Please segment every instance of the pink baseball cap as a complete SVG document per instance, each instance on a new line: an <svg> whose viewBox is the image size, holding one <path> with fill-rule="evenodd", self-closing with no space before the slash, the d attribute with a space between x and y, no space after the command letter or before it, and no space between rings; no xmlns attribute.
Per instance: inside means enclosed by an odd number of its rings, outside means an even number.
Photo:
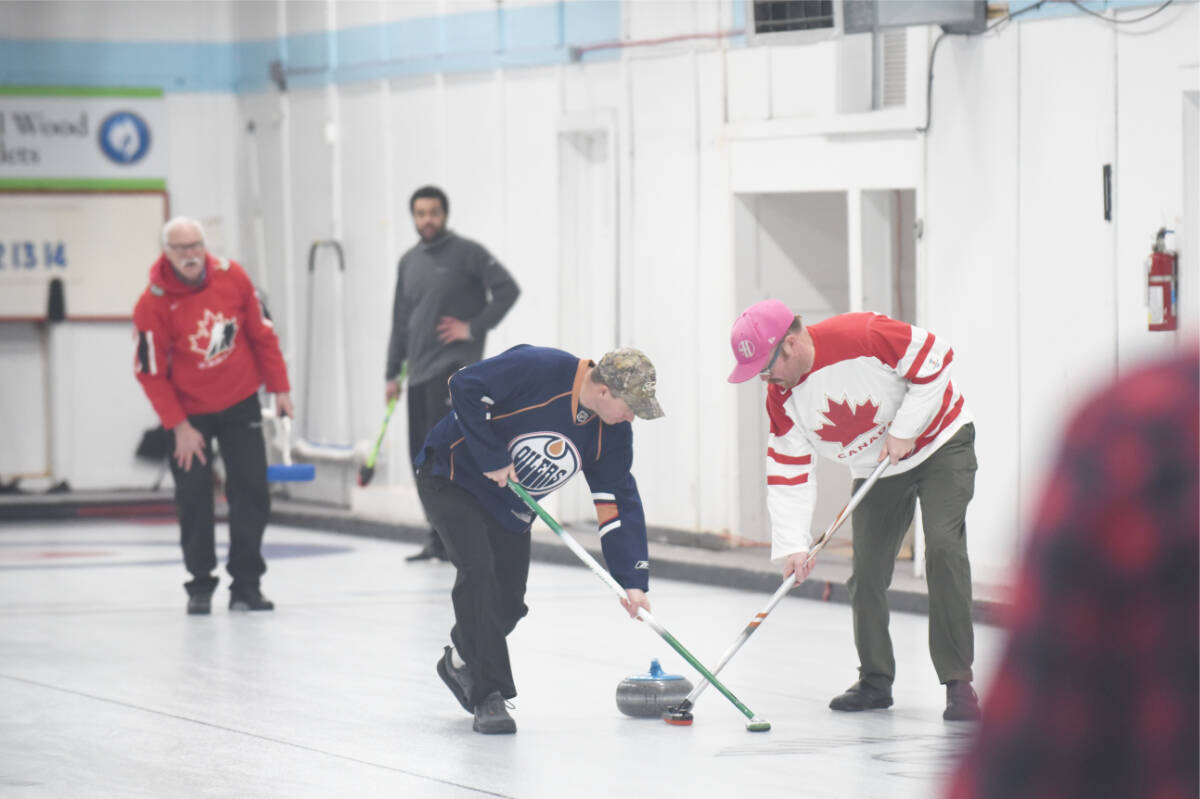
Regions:
<svg viewBox="0 0 1200 799"><path fill-rule="evenodd" d="M731 346L737 365L728 378L728 382L737 383L746 381L758 375L766 365L774 349L782 339L794 321L795 315L787 305L778 300L768 299L756 303L745 310L734 323L731 332Z"/></svg>

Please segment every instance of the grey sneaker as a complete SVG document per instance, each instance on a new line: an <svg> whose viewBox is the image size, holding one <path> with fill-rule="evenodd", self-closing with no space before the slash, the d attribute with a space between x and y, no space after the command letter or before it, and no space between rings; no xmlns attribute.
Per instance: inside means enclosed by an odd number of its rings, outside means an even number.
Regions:
<svg viewBox="0 0 1200 799"><path fill-rule="evenodd" d="M978 721L981 717L978 698L969 681L963 680L951 681L946 684L947 702L943 717L946 721Z"/></svg>
<svg viewBox="0 0 1200 799"><path fill-rule="evenodd" d="M890 692L879 689L863 681L859 680L842 694L836 697L831 701L829 706L832 710L846 712L855 712L873 709L884 709L889 707L894 703Z"/></svg>
<svg viewBox="0 0 1200 799"><path fill-rule="evenodd" d="M471 691L473 687L473 680L467 667L458 668L453 665L451 653L453 647L445 646L443 657L438 660L436 667L438 675L451 691L461 706L469 713L474 712L470 699Z"/></svg>
<svg viewBox="0 0 1200 799"><path fill-rule="evenodd" d="M257 588L231 592L229 609L233 611L274 611L274 603L266 597Z"/></svg>
<svg viewBox="0 0 1200 799"><path fill-rule="evenodd" d="M498 691L493 691L482 702L475 706L473 727L474 731L484 734L512 734L516 732L516 723L508 713L505 700Z"/></svg>
<svg viewBox="0 0 1200 799"><path fill-rule="evenodd" d="M187 615L210 615L212 593L197 593L189 596L187 604Z"/></svg>

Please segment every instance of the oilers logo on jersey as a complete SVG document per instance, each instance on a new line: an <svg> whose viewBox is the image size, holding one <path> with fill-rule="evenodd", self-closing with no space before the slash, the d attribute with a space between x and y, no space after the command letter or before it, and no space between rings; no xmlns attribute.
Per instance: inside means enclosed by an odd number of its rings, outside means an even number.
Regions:
<svg viewBox="0 0 1200 799"><path fill-rule="evenodd" d="M581 458L574 444L569 440L553 432L534 432L519 436L510 443L509 449L519 482L532 494L539 496L547 494L562 486L581 469Z"/></svg>

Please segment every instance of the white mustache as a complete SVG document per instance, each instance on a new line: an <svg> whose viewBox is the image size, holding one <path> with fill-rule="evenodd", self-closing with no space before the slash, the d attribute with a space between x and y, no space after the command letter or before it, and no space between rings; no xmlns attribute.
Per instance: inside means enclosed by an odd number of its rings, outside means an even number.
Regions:
<svg viewBox="0 0 1200 799"><path fill-rule="evenodd" d="M184 261L184 266L189 267L198 265L202 263L202 260L198 258L191 258Z"/></svg>

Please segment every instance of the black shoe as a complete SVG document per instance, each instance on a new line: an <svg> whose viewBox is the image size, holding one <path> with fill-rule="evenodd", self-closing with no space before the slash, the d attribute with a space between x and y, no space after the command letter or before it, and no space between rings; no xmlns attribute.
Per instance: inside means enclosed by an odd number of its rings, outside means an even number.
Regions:
<svg viewBox="0 0 1200 799"><path fill-rule="evenodd" d="M443 657L438 660L436 667L438 675L451 691L461 706L469 713L474 712L469 699L473 685L473 681L469 669L465 667L459 669L453 665L451 653L453 647L445 646Z"/></svg>
<svg viewBox="0 0 1200 799"><path fill-rule="evenodd" d="M189 596L187 606L187 615L209 615L211 612L211 599L212 595L209 593L197 593Z"/></svg>
<svg viewBox="0 0 1200 799"><path fill-rule="evenodd" d="M475 706L473 727L474 731L484 734L512 734L516 732L516 723L507 712L506 703L499 691L493 691L482 702Z"/></svg>
<svg viewBox="0 0 1200 799"><path fill-rule="evenodd" d="M259 589L254 589L240 590L236 592L231 592L229 609L233 611L274 611L274 603L263 595Z"/></svg>
<svg viewBox="0 0 1200 799"><path fill-rule="evenodd" d="M435 559L443 561L449 561L448 555L440 539L435 536L422 550L405 558L407 562L412 562Z"/></svg>
<svg viewBox="0 0 1200 799"><path fill-rule="evenodd" d="M981 717L978 698L969 681L963 680L949 681L946 685L947 703L942 719L949 721L978 721Z"/></svg>
<svg viewBox="0 0 1200 799"><path fill-rule="evenodd" d="M884 709L890 707L893 703L891 693L874 687L860 679L842 694L834 698L830 703L829 707L836 711L855 712L873 709Z"/></svg>

